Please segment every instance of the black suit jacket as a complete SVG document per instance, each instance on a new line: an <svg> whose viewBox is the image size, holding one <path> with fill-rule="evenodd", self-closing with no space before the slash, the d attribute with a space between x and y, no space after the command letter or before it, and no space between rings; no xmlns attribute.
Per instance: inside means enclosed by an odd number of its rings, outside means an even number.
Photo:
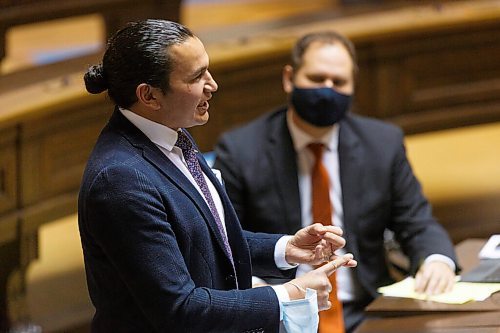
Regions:
<svg viewBox="0 0 500 333"><path fill-rule="evenodd" d="M392 282L386 263L383 232L386 228L394 231L404 251L411 259L411 272L415 272L422 261L430 254L443 254L456 261L453 246L446 232L433 218L430 205L422 193L420 184L415 177L406 156L402 132L398 127L373 119L349 114L340 122L339 143L339 162L344 218L344 228L348 251L353 253L359 264L353 271L367 294L376 297L378 287ZM255 231L293 233L301 227L301 207L298 182L296 155L286 121L286 109L263 116L240 128L224 134L215 148L217 158L214 167L221 170L227 191L244 228Z"/></svg>
<svg viewBox="0 0 500 333"><path fill-rule="evenodd" d="M222 200L228 237L236 269L235 276L213 216L201 195L176 166L140 131L117 110L101 134L90 157L82 182L79 200L79 224L90 296L96 309L91 332L277 332L279 323L279 304L275 292L269 288L251 289L251 274L283 275L274 264L274 246L280 235L257 234L242 231L238 219L224 190L201 156L199 160L204 172L214 184ZM236 279L241 290L236 290ZM251 264L256 265L253 274Z"/></svg>

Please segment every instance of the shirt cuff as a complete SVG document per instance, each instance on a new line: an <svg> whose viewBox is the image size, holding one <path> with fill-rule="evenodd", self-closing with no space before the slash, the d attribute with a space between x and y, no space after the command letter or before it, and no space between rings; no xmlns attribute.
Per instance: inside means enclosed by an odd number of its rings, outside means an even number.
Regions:
<svg viewBox="0 0 500 333"><path fill-rule="evenodd" d="M267 282L264 280L256 276L252 276L252 287L253 287L260 285L267 285Z"/></svg>
<svg viewBox="0 0 500 333"><path fill-rule="evenodd" d="M286 246L288 242L293 236L284 236L279 239L275 245L274 258L276 265L280 270L288 270L293 268L297 268L298 264L290 264L286 261L285 256L285 254Z"/></svg>
<svg viewBox="0 0 500 333"><path fill-rule="evenodd" d="M280 321L284 320L283 319L283 302L287 302L290 301L289 295L284 286L285 285L275 285L271 286L275 292L279 301L280 313Z"/></svg>
<svg viewBox="0 0 500 333"><path fill-rule="evenodd" d="M424 264L431 262L436 261L442 262L448 265L452 270L454 273L456 270L456 266L453 260L450 258L446 256L439 254L431 254L433 255L429 255L424 261Z"/></svg>

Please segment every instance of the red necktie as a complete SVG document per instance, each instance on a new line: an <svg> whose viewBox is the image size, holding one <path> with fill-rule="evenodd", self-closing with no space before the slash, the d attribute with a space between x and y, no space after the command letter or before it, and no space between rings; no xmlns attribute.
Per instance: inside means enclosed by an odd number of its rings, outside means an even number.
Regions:
<svg viewBox="0 0 500 333"><path fill-rule="evenodd" d="M312 201L313 223L319 222L325 225L332 225L332 205L330 201L329 188L329 176L327 170L322 162L322 157L324 146L320 143L312 143L307 146L313 153L315 157L315 162L313 166L311 174L312 186ZM330 277L330 281L332 285L332 291L329 297L332 307L328 310L320 312L319 333L345 333L342 309L342 305L337 296L336 271Z"/></svg>

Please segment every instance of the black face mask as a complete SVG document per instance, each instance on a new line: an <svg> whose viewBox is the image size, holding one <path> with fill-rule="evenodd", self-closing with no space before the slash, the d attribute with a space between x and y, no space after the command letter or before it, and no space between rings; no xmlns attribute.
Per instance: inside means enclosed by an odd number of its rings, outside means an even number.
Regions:
<svg viewBox="0 0 500 333"><path fill-rule="evenodd" d="M294 87L294 88L291 94L291 102L296 112L302 119L311 124L320 127L326 127L332 125L343 119L351 104L352 99L352 95L348 95L342 94L330 88L300 88Z"/></svg>

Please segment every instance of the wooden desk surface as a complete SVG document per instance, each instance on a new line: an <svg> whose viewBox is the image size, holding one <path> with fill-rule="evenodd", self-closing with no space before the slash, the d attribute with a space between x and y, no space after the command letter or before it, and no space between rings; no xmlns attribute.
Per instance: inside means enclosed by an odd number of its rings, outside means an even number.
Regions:
<svg viewBox="0 0 500 333"><path fill-rule="evenodd" d="M489 312L481 313L475 312L466 314L462 313L435 314L385 318L370 319L361 324L355 332L358 333L418 333L445 333L449 332L458 333L500 333L500 319L499 312Z"/></svg>
<svg viewBox="0 0 500 333"><path fill-rule="evenodd" d="M355 333L394 332L487 332L500 332L500 293L496 293L486 300L481 302L473 302L460 305L454 305L409 299L388 297L380 297L367 307L367 311L370 318L359 326ZM477 254L486 241L482 239L470 239L459 243L455 249L464 273L472 269L479 263Z"/></svg>

